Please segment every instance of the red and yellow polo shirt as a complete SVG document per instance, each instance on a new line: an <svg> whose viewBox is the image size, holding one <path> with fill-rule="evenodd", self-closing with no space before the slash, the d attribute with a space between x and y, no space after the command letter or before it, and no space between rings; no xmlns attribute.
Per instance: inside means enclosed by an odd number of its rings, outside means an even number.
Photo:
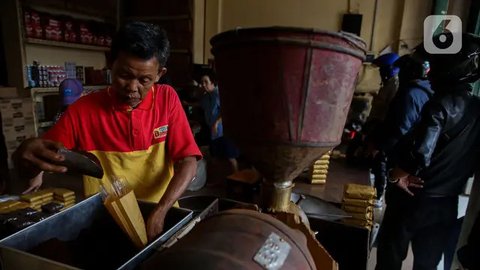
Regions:
<svg viewBox="0 0 480 270"><path fill-rule="evenodd" d="M65 113L53 127L44 135L45 139L61 142L66 148L87 151L95 154L100 161L105 173L102 182L113 176L122 176L134 190L137 198L154 202L158 202L165 191L173 175L173 163L188 156L195 156L201 159L201 153L195 142L187 119L175 90L167 85L154 85L142 102L134 109L126 105L119 103L114 91L109 88L83 97L69 107ZM85 196L93 195L101 189L97 179L85 176L84 181Z"/></svg>

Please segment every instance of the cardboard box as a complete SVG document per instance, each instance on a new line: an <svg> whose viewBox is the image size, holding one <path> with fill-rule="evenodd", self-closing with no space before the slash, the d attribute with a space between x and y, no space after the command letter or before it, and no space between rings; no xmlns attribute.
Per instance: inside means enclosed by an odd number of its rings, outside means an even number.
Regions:
<svg viewBox="0 0 480 270"><path fill-rule="evenodd" d="M2 123L4 128L12 127L17 126L28 125L32 125L34 124L34 120L33 116L21 117L3 117L3 112L2 115ZM15 115L20 115L21 113L22 112L14 114Z"/></svg>
<svg viewBox="0 0 480 270"><path fill-rule="evenodd" d="M35 136L35 130L34 125L20 125L22 126L18 126L4 127L3 130L6 142L18 141L18 144L24 140Z"/></svg>
<svg viewBox="0 0 480 270"><path fill-rule="evenodd" d="M33 107L32 100L29 98L21 99L23 98L13 98L9 99L0 99L0 111L2 112L2 116L3 118L8 117L8 116L3 117L4 113L5 114L7 115L11 113L22 112L26 115L30 115L33 114Z"/></svg>
<svg viewBox="0 0 480 270"><path fill-rule="evenodd" d="M18 98L18 96L17 89L14 87L0 87L0 102L4 99Z"/></svg>

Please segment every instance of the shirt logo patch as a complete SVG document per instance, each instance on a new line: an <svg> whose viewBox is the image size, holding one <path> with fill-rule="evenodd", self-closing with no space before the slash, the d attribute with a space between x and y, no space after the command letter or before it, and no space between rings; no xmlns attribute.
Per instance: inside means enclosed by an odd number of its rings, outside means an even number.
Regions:
<svg viewBox="0 0 480 270"><path fill-rule="evenodd" d="M168 125L164 125L166 126L157 127L159 128L154 129L153 133L154 137L154 139L159 139L165 137L166 137L168 129Z"/></svg>

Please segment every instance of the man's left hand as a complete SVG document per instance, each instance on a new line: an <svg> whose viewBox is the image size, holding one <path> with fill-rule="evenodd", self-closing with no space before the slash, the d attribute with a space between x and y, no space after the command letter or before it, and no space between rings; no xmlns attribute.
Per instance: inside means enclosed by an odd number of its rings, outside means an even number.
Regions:
<svg viewBox="0 0 480 270"><path fill-rule="evenodd" d="M163 231L164 221L166 215L166 211L163 209L156 208L150 215L147 222L147 236L149 241L152 241Z"/></svg>
<svg viewBox="0 0 480 270"><path fill-rule="evenodd" d="M211 132L213 136L216 136L218 133L218 126L219 122L217 120L212 127Z"/></svg>
<svg viewBox="0 0 480 270"><path fill-rule="evenodd" d="M409 194L409 195L414 196L414 193L409 189L412 188L423 188L424 181L420 178L415 176L409 175L401 177L400 177L398 182L396 184L398 187L402 189Z"/></svg>
<svg viewBox="0 0 480 270"><path fill-rule="evenodd" d="M43 171L33 178L29 180L29 185L28 189L23 192L22 194L27 194L29 193L38 191L38 189L42 186L43 180L43 176L44 172Z"/></svg>

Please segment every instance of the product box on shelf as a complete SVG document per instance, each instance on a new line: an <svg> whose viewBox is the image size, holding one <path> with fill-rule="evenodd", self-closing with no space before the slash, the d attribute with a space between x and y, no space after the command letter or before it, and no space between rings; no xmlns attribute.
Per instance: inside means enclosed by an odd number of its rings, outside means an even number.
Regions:
<svg viewBox="0 0 480 270"><path fill-rule="evenodd" d="M45 31L45 39L50 40L59 41L63 41L62 29L62 25L61 21L54 17L50 15L46 16L46 21L44 29Z"/></svg>
<svg viewBox="0 0 480 270"><path fill-rule="evenodd" d="M25 9L24 12L24 21L25 33L27 37L32 38L36 38L41 39L44 37L43 34L44 32L41 23L42 16L40 12L34 11L29 9Z"/></svg>
<svg viewBox="0 0 480 270"><path fill-rule="evenodd" d="M11 100L0 99L0 109L2 121L3 131L6 132L18 132L28 130L29 127L34 125L33 106L31 99L26 98L24 99L9 99ZM24 102L20 101L24 100Z"/></svg>
<svg viewBox="0 0 480 270"><path fill-rule="evenodd" d="M65 42L76 43L78 42L78 37L79 37L76 23L77 24L75 20L69 17L65 17L64 22L64 40Z"/></svg>
<svg viewBox="0 0 480 270"><path fill-rule="evenodd" d="M34 121L34 120L33 116L18 117L19 115L23 115L19 112L18 111L16 117L4 117L2 113L2 122L4 130L4 133L6 129L16 130L23 130L25 125L33 125Z"/></svg>
<svg viewBox="0 0 480 270"><path fill-rule="evenodd" d="M90 24L87 22L81 22L80 25L79 30L80 28L80 42L84 44L93 44L93 35Z"/></svg>
<svg viewBox="0 0 480 270"><path fill-rule="evenodd" d="M66 78L70 78L75 79L77 78L76 69L76 63L74 62L65 62L65 68Z"/></svg>
<svg viewBox="0 0 480 270"><path fill-rule="evenodd" d="M76 76L77 80L78 80L84 84L85 84L85 78L84 67L82 66L76 66Z"/></svg>
<svg viewBox="0 0 480 270"><path fill-rule="evenodd" d="M33 125L25 126L21 127L25 130L20 131L10 132L11 131L5 132L4 133L6 142L10 142L7 144L11 146L15 145L15 148L19 146L21 142L25 141L24 140L35 136L34 127Z"/></svg>
<svg viewBox="0 0 480 270"><path fill-rule="evenodd" d="M35 65L27 65L26 68L27 78L29 87L58 87L63 80L67 78L67 74L64 66L50 66L34 64ZM75 68L71 67L69 71L73 74ZM76 75L70 75L74 77Z"/></svg>
<svg viewBox="0 0 480 270"><path fill-rule="evenodd" d="M58 15L54 15L46 13L42 13L29 8L24 8L23 12L24 18L25 35L29 38L43 39L71 43L78 43L90 45L109 47L111 46L112 37L116 27L110 24L102 22L94 21L78 20L68 16Z"/></svg>
<svg viewBox="0 0 480 270"><path fill-rule="evenodd" d="M2 99L4 99L8 98L8 99L12 98L16 98L18 97L17 88L13 87L4 87L0 86L0 103Z"/></svg>
<svg viewBox="0 0 480 270"><path fill-rule="evenodd" d="M35 136L35 127L33 113L33 104L31 98L2 98L0 101L0 109L2 124L2 128L8 155L8 161L9 167L11 170L14 166L10 157L17 148L24 140Z"/></svg>
<svg viewBox="0 0 480 270"><path fill-rule="evenodd" d="M2 113L2 118L6 118L8 114L14 114L17 112L23 112L24 117L25 116L31 116L32 114L33 107L32 106L32 100L28 98L7 98L3 99L0 99L0 110Z"/></svg>
<svg viewBox="0 0 480 270"><path fill-rule="evenodd" d="M35 134L31 132L27 133L28 132L25 132L21 133L17 133L13 135L8 134L8 135L9 136L5 135L5 143L7 151L8 157L9 170L13 168L13 163L11 159L11 157L14 152L20 145L23 141L29 138L31 138L35 136ZM32 129L33 131L33 126Z"/></svg>

